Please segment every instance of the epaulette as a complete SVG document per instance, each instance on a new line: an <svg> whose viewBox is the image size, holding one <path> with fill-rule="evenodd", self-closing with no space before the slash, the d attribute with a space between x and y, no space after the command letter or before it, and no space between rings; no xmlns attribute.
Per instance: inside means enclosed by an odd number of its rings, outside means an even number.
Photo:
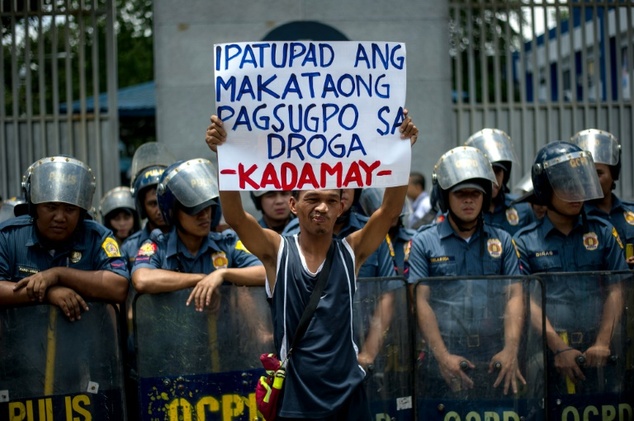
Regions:
<svg viewBox="0 0 634 421"><path fill-rule="evenodd" d="M165 239L165 235L160 229L156 228L151 232L150 236L150 240L156 243L163 242Z"/></svg>
<svg viewBox="0 0 634 421"><path fill-rule="evenodd" d="M415 232L416 233L420 233L425 231L429 229L438 225L435 221L434 222L420 226Z"/></svg>
<svg viewBox="0 0 634 421"><path fill-rule="evenodd" d="M27 215L23 215L18 217L8 219L0 224L0 230L4 230L6 228L15 227L19 227L31 225L33 222L31 216Z"/></svg>

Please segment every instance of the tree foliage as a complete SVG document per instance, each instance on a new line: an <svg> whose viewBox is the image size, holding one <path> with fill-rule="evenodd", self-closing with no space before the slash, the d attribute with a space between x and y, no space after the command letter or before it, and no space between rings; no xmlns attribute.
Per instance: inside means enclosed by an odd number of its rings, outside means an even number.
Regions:
<svg viewBox="0 0 634 421"><path fill-rule="evenodd" d="M495 83L496 72L503 77L507 74L506 68L513 52L520 49L523 41L519 30L525 20L522 11L523 2L519 0L510 0L503 2L496 0L453 0L450 14L449 31L450 47L449 52L451 56L454 92L462 91L459 95L479 103L485 100L493 101L498 94L503 102L509 100L507 87L512 81L505 78L501 80L501 86Z"/></svg>

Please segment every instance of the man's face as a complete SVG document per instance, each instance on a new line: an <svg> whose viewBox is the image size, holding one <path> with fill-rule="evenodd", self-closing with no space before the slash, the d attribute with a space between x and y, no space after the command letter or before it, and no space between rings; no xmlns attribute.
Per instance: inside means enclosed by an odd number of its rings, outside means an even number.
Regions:
<svg viewBox="0 0 634 421"><path fill-rule="evenodd" d="M212 216L211 205L194 215L190 215L180 209L176 211L180 230L189 235L196 237L206 237L209 233L211 229L211 214Z"/></svg>
<svg viewBox="0 0 634 421"><path fill-rule="evenodd" d="M49 241L65 241L69 239L75 230L80 220L81 214L81 208L69 204L53 202L36 204L36 226L40 234Z"/></svg>
<svg viewBox="0 0 634 421"><path fill-rule="evenodd" d="M260 204L264 215L274 221L286 221L290 214L289 199L291 195L291 191L271 191L264 194L261 198Z"/></svg>
<svg viewBox="0 0 634 421"><path fill-rule="evenodd" d="M608 165L599 163L595 163L595 166L603 194L603 197L611 197L612 188L614 181L612 174Z"/></svg>
<svg viewBox="0 0 634 421"><path fill-rule="evenodd" d="M125 210L121 210L111 217L110 222L114 234L117 239L122 241L123 240L130 236L134 227L134 216Z"/></svg>
<svg viewBox="0 0 634 421"><path fill-rule="evenodd" d="M342 214L344 208L342 194L341 190L309 190L299 192L297 198L291 198L291 209L299 218L301 229L305 229L314 234L324 234L332 232L337 218ZM351 188L352 194L355 193Z"/></svg>
<svg viewBox="0 0 634 421"><path fill-rule="evenodd" d="M422 193L422 190L419 184L413 182L412 177L410 177L409 180L406 194L409 199L413 201Z"/></svg>
<svg viewBox="0 0 634 421"><path fill-rule="evenodd" d="M504 169L498 166L493 167L496 179L497 185L493 184L492 189L492 198L496 198L498 195L503 186L504 174Z"/></svg>
<svg viewBox="0 0 634 421"><path fill-rule="evenodd" d="M552 196L551 204L554 209L561 214L565 216L578 216L581 212L584 203L583 201L571 202L565 201L559 198L555 192Z"/></svg>
<svg viewBox="0 0 634 421"><path fill-rule="evenodd" d="M163 218L158 204L156 192L156 187L151 187L146 190L144 195L143 204L147 217L149 221L153 226L157 228L166 226L166 224Z"/></svg>
<svg viewBox="0 0 634 421"><path fill-rule="evenodd" d="M475 221L478 217L482 209L484 195L480 190L471 188L467 188L449 192L449 206L453 213L461 220L468 223Z"/></svg>
<svg viewBox="0 0 634 421"><path fill-rule="evenodd" d="M341 201L343 205L343 213L347 212L351 207L354 201L355 191L355 189L342 189L341 192Z"/></svg>

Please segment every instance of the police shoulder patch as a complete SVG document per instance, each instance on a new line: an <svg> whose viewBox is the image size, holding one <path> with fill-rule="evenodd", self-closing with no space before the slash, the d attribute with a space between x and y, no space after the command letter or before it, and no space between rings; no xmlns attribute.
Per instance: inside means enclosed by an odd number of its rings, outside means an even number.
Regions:
<svg viewBox="0 0 634 421"><path fill-rule="evenodd" d="M157 250L157 247L156 243L150 241L142 244L139 249L137 253L137 257L146 256L144 257L149 257L155 254Z"/></svg>
<svg viewBox="0 0 634 421"><path fill-rule="evenodd" d="M107 237L104 241L101 246L104 251L108 257L121 257L120 251L117 243L116 240L111 237Z"/></svg>
<svg viewBox="0 0 634 421"><path fill-rule="evenodd" d="M236 250L240 250L250 254L249 250L245 247L241 240L238 240L235 245L234 247Z"/></svg>

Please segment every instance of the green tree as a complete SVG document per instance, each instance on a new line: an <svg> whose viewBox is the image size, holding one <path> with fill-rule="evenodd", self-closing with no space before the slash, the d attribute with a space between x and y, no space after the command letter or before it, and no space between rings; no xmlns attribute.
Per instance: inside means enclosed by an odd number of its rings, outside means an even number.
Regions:
<svg viewBox="0 0 634 421"><path fill-rule="evenodd" d="M522 0L509 0L505 2L494 0L452 0L450 10L449 33L453 80L453 90L459 95L467 94L475 96L469 99L478 103L495 100L497 94L501 101L510 101L508 86L514 82L506 78L508 61L512 56L512 52L522 49L523 41L519 29L525 21L522 11ZM516 87L512 87L511 91L516 100L520 98ZM495 79L496 71L501 77L501 85L496 84Z"/></svg>

